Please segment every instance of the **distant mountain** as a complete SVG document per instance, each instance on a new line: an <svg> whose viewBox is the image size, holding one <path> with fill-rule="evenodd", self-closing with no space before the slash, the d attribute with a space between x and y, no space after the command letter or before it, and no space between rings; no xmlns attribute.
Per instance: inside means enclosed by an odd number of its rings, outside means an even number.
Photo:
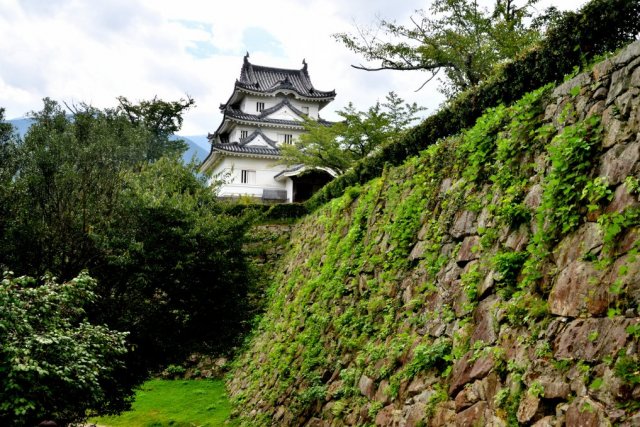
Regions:
<svg viewBox="0 0 640 427"><path fill-rule="evenodd" d="M187 143L189 147L183 155L183 161L187 162L191 161L194 156L197 163L202 163L209 153L209 150L204 148L197 142L192 138L204 138L206 141L206 136L198 137L200 136L193 136L185 137L187 136L176 135L175 137L183 140Z"/></svg>
<svg viewBox="0 0 640 427"><path fill-rule="evenodd" d="M190 140L202 148L208 153L210 150L210 143L207 137L207 135L189 135L185 136L181 136L181 138Z"/></svg>
<svg viewBox="0 0 640 427"><path fill-rule="evenodd" d="M28 129L31 125L33 123L33 119L25 118L17 118L19 119L8 120L8 123L12 124L20 136L23 137L26 133Z"/></svg>
<svg viewBox="0 0 640 427"><path fill-rule="evenodd" d="M195 155L195 161L201 164L209 153L209 143L206 135L184 136L178 135L174 137L182 139L188 144L188 150L182 155L184 162L190 162ZM21 137L24 137L29 128L33 123L33 119L27 118L18 118L16 119L8 120L7 122L13 125L16 130Z"/></svg>

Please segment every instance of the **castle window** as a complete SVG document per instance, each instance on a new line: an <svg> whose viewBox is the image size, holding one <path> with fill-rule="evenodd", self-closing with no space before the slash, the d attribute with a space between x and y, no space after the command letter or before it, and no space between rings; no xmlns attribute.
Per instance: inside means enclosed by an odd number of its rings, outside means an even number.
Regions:
<svg viewBox="0 0 640 427"><path fill-rule="evenodd" d="M255 184L256 180L256 171L252 170L241 170L241 183L246 184Z"/></svg>
<svg viewBox="0 0 640 427"><path fill-rule="evenodd" d="M292 144L293 140L293 135L291 134L278 134L278 142L285 144Z"/></svg>
<svg viewBox="0 0 640 427"><path fill-rule="evenodd" d="M256 111L258 112L262 112L264 110L265 106L264 102L257 102L256 105Z"/></svg>
<svg viewBox="0 0 640 427"><path fill-rule="evenodd" d="M241 130L240 133L240 138L241 140L247 138L248 136L248 131L246 130Z"/></svg>
<svg viewBox="0 0 640 427"><path fill-rule="evenodd" d="M307 107L303 106L302 108L301 106L301 110L304 114L308 115L309 113L309 107Z"/></svg>

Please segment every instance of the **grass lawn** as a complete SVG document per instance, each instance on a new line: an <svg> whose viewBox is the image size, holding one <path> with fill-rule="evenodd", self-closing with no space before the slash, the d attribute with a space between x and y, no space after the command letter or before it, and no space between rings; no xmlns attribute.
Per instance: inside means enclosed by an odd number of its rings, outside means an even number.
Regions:
<svg viewBox="0 0 640 427"><path fill-rule="evenodd" d="M207 427L231 425L225 423L229 416L231 409L222 380L166 380L154 379L144 383L137 392L131 411L123 413L119 416L99 417L90 421L102 426L117 427L123 426L130 427L159 427L163 426L182 427Z"/></svg>

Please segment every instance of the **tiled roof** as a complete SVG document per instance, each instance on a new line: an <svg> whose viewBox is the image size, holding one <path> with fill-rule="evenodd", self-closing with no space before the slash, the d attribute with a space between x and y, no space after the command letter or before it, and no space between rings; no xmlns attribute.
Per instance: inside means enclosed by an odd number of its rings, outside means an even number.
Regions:
<svg viewBox="0 0 640 427"><path fill-rule="evenodd" d="M275 156L280 156L280 150L278 149L275 141L269 138L259 129L252 133L252 134L238 142L230 142L216 143L212 144L212 151L216 150L233 153ZM252 141L259 136L268 144L268 146L253 146L247 145Z"/></svg>
<svg viewBox="0 0 640 427"><path fill-rule="evenodd" d="M335 91L320 91L315 89L312 84L308 73L306 61L303 61L303 68L299 70L270 67L256 65L249 63L248 54L244 57L244 62L241 71L240 79L236 81L236 86L242 88L256 92L268 93L272 93L278 90L290 90L301 96L309 98L335 98Z"/></svg>
<svg viewBox="0 0 640 427"><path fill-rule="evenodd" d="M303 168L305 166L302 164L295 164L297 165L293 165L293 166L283 170L274 176L274 179L279 177L285 174L290 172L294 172L299 170Z"/></svg>
<svg viewBox="0 0 640 427"><path fill-rule="evenodd" d="M274 106L264 110L259 114L256 115L247 113L239 109L227 105L223 110L226 117L234 118L241 120L256 122L276 124L301 127L302 125L302 121L268 118L267 116L277 111L285 106L287 106L299 116L303 116L303 113L295 107L286 99Z"/></svg>
<svg viewBox="0 0 640 427"><path fill-rule="evenodd" d="M212 147L213 150L242 154L268 155L269 156L280 156L280 152L277 148L263 147L243 146L236 143L229 143L227 144L214 144Z"/></svg>

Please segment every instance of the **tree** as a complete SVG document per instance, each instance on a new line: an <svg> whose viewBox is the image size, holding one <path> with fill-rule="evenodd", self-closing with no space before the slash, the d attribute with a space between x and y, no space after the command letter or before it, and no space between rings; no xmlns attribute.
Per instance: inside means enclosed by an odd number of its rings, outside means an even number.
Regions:
<svg viewBox="0 0 640 427"><path fill-rule="evenodd" d="M424 108L418 107L416 103L411 104L405 103L395 92L390 92L386 97L386 102L382 103L378 102L373 106L364 111L357 111L351 102L345 109L337 112L344 120L328 126L324 123L312 120L307 120L304 125L306 130L293 145L286 145L281 147L282 155L282 163L289 165L298 164L304 164L310 167L324 167L329 168L339 174L344 173L356 160L364 158L388 140L401 137L402 133L417 119L417 114Z"/></svg>
<svg viewBox="0 0 640 427"><path fill-rule="evenodd" d="M539 40L548 15L550 20L557 19L557 9L550 9L548 14L532 21L533 6L539 0L524 0L520 6L516 0L497 0L491 13L479 6L477 0L434 0L428 10L419 10L412 16L410 25L403 25L381 19L375 29L357 28L357 34L339 33L333 36L348 48L375 64L368 66L354 64L355 68L369 71L390 70L424 70L430 75L422 86L443 71L446 78L446 84L440 89L446 94L451 95L475 85L486 78L496 64L512 58ZM384 35L383 39L378 37L380 30Z"/></svg>
<svg viewBox="0 0 640 427"><path fill-rule="evenodd" d="M5 122L4 109L0 107L0 184L4 184L14 176L15 172L15 163L18 138L13 127L10 123Z"/></svg>
<svg viewBox="0 0 640 427"><path fill-rule="evenodd" d="M4 121L4 109L0 107L0 236L5 233L7 221L9 217L10 205L8 197L8 187L15 175L17 170L17 165L18 137L14 130L12 125Z"/></svg>
<svg viewBox="0 0 640 427"><path fill-rule="evenodd" d="M67 283L57 284L52 277L46 277L42 284L27 276L15 278L6 272L0 284L0 362L0 423L4 426L33 426L44 420L53 420L62 425L86 419L88 411L103 414L115 412L127 406L131 391L121 389L116 378L124 368L125 340L126 334L88 322L84 307L96 302L96 281L84 273Z"/></svg>
<svg viewBox="0 0 640 427"><path fill-rule="evenodd" d="M90 234L111 216L121 188L121 172L143 161L149 137L146 129L134 126L121 114L114 110L101 111L86 105L79 106L71 117L54 101L45 98L43 109L30 115L35 121L17 149L14 179L2 185L11 209L7 213L6 231L0 236L0 263L10 266L20 273L40 276L49 270L66 281L78 274L96 254Z"/></svg>
<svg viewBox="0 0 640 427"><path fill-rule="evenodd" d="M2 218L7 227L0 236L0 265L11 266L17 273L38 277L50 273L67 281L86 268L97 281L98 304L89 311L89 318L117 330L130 331L128 342L136 349L127 355L127 370L119 379L123 386L136 384L152 370L179 359L191 351L200 349L223 354L234 346L245 328L250 307L245 307L246 295L251 279L242 246L248 222L224 214L210 189L197 177L194 167L184 166L177 155L164 155L153 162L147 161L150 133L149 126L133 121L119 108L100 110L81 104L68 113L57 103L46 99L43 110L33 114L34 123L17 150L17 171L11 179L0 184L0 189L7 194L6 217Z"/></svg>
<svg viewBox="0 0 640 427"><path fill-rule="evenodd" d="M147 153L147 161L155 161L164 155L181 154L188 148L184 140L170 138L181 128L183 121L183 114L196 103L191 97L170 102L161 100L155 97L151 100L144 100L135 105L126 98L122 96L118 98L120 110L126 114L133 125L145 127L150 132L152 136Z"/></svg>
<svg viewBox="0 0 640 427"><path fill-rule="evenodd" d="M94 234L101 253L90 265L91 272L102 280L101 292L103 303L96 315L114 328L131 331L130 340L136 345L135 362L141 368L153 369L169 362L180 362L191 352L223 353L235 345L246 325L248 309L246 305L247 292L251 280L243 249L248 220L223 214L217 201L205 182L196 177L195 170L184 166L179 158L166 156L153 163L143 165L139 171L128 171L124 177L124 190L115 215L107 228Z"/></svg>

